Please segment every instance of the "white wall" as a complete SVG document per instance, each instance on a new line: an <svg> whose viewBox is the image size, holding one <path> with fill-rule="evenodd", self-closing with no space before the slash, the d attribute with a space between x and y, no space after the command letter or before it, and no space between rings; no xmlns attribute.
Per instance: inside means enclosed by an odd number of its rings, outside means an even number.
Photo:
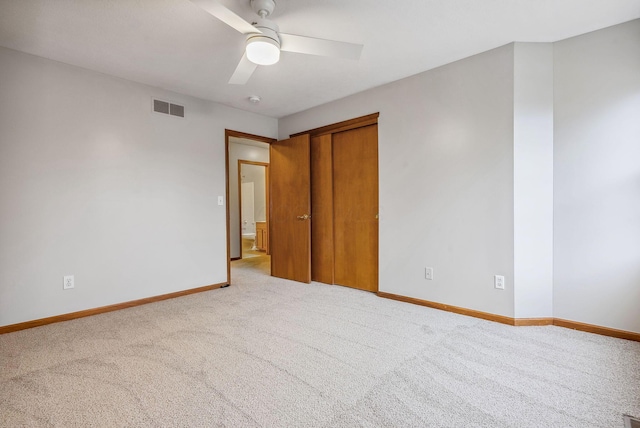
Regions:
<svg viewBox="0 0 640 428"><path fill-rule="evenodd" d="M9 50L0 47L0 262L0 326L127 301L226 281L226 246L225 207L217 205L217 195L225 195L225 128L269 136L276 136L277 121L272 119ZM186 119L181 119L150 112L152 95L185 105ZM62 277L69 274L75 275L75 289L62 291Z"/></svg>
<svg viewBox="0 0 640 428"><path fill-rule="evenodd" d="M242 167L243 182L254 182L254 215L255 221L266 221L266 167L258 165L244 164ZM253 230L255 233L255 224Z"/></svg>
<svg viewBox="0 0 640 428"><path fill-rule="evenodd" d="M242 143L243 139L234 137L230 137L229 152L229 198L230 220L230 250L231 258L237 258L241 257L239 196L238 187L238 160L245 160L268 163L269 161L269 145L265 143L250 142L251 145ZM255 135L263 135L259 133L252 133ZM272 134L262 136L272 137Z"/></svg>
<svg viewBox="0 0 640 428"><path fill-rule="evenodd" d="M640 332L640 316L638 310L640 299L640 19L628 23L558 42L554 47L554 112L555 134L554 177L554 313L555 317L626 330Z"/></svg>
<svg viewBox="0 0 640 428"><path fill-rule="evenodd" d="M514 269L514 313L516 318L552 317L553 313L553 92L553 45L549 43L515 43L514 48Z"/></svg>
<svg viewBox="0 0 640 428"><path fill-rule="evenodd" d="M380 283L381 291L513 317L513 227L513 134L513 45L509 45L284 118L279 121L280 139L290 134L379 111ZM493 274L506 275L506 291L495 290L493 284ZM434 281L423 279L426 265L434 268Z"/></svg>

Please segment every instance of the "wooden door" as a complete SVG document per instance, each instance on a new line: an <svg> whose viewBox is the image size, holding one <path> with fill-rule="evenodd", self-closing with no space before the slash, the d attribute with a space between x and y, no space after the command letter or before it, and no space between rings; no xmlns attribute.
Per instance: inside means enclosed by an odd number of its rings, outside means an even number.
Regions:
<svg viewBox="0 0 640 428"><path fill-rule="evenodd" d="M334 235L335 283L369 291L378 291L378 152L377 125L368 126L333 134Z"/></svg>
<svg viewBox="0 0 640 428"><path fill-rule="evenodd" d="M270 144L270 194L269 247L271 255L271 272L272 276L308 283L311 282L311 234L310 169L310 143L308 134Z"/></svg>
<svg viewBox="0 0 640 428"><path fill-rule="evenodd" d="M312 280L334 285L334 265L333 194L332 137L331 133L311 138L311 189L312 211L312 240L311 244L312 268Z"/></svg>

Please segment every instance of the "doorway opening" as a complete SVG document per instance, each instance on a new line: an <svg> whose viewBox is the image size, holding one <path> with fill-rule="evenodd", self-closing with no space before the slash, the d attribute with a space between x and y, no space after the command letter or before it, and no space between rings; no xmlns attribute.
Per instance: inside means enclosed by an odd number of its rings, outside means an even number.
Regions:
<svg viewBox="0 0 640 428"><path fill-rule="evenodd" d="M374 292L378 290L378 113L299 133L280 141L227 130L226 156L227 174L227 217L228 277L231 282L231 261L237 268L256 263L263 256L263 274L305 283L316 281L347 286ZM265 222L256 212L257 179L250 179L244 164L257 166L266 163L269 200L265 214ZM262 146L265 156L261 159L255 154L241 154L244 150L257 151ZM254 251L265 251L262 256Z"/></svg>
<svg viewBox="0 0 640 428"><path fill-rule="evenodd" d="M269 195L269 147L273 139L235 131L225 130L226 148L227 242L227 273L228 283L232 284L232 275L231 268L244 268L270 275L270 258L268 249Z"/></svg>
<svg viewBox="0 0 640 428"><path fill-rule="evenodd" d="M240 251L240 258L244 259L257 257L269 254L269 176L269 162L257 162L238 159L238 173L240 213L240 236L241 240ZM266 158L268 161L268 146L267 148ZM264 153L258 153L264 158Z"/></svg>

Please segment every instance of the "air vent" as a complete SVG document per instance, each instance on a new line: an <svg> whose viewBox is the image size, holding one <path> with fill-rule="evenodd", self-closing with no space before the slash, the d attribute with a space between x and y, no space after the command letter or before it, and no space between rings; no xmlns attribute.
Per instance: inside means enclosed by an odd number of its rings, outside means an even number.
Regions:
<svg viewBox="0 0 640 428"><path fill-rule="evenodd" d="M165 101L157 99L153 99L153 111L159 113L176 116L183 118L185 117L185 107L181 105L175 104Z"/></svg>
<svg viewBox="0 0 640 428"><path fill-rule="evenodd" d="M640 420L627 415L624 416L625 424L625 428L640 428Z"/></svg>
<svg viewBox="0 0 640 428"><path fill-rule="evenodd" d="M160 113L170 114L169 113L169 109L170 103L163 101L155 99L153 101L153 111Z"/></svg>
<svg viewBox="0 0 640 428"><path fill-rule="evenodd" d="M175 116L184 117L184 106L174 104L170 104L170 114Z"/></svg>

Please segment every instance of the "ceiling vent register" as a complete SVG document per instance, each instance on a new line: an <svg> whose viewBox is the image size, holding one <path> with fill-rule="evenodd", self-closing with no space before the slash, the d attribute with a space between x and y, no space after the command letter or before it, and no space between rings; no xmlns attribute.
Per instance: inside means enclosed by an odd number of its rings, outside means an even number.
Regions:
<svg viewBox="0 0 640 428"><path fill-rule="evenodd" d="M171 115L184 118L185 116L185 106L179 105L156 99L153 99L153 111L159 113Z"/></svg>

